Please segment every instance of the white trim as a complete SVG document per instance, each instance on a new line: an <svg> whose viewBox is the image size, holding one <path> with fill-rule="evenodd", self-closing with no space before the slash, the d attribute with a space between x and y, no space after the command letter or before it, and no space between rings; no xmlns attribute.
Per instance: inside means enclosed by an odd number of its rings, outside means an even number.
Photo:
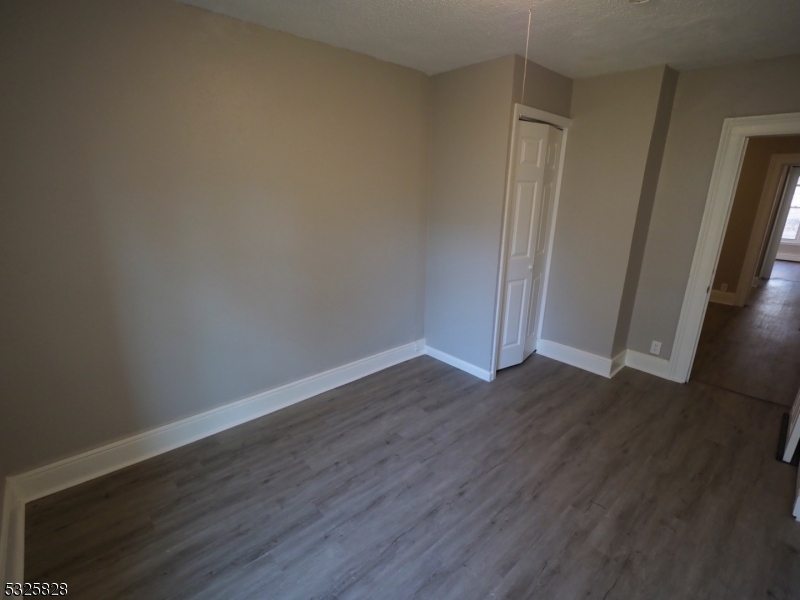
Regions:
<svg viewBox="0 0 800 600"><path fill-rule="evenodd" d="M3 497L2 518L0 522L0 583L23 583L24 565L24 504L14 483L6 479Z"/></svg>
<svg viewBox="0 0 800 600"><path fill-rule="evenodd" d="M781 154L772 156L765 181L762 190L755 219L752 227L745 258L742 265L736 292L736 306L744 306L750 293L751 289L742 282L751 281L757 277L759 259L771 237L771 233L768 229L770 223L777 210L781 195L781 182L787 174L786 167L795 164L800 164L800 154ZM778 223L773 223L773 229Z"/></svg>
<svg viewBox="0 0 800 600"><path fill-rule="evenodd" d="M798 472L798 477L796 493L796 498L793 511L793 515L796 521L800 521L800 472Z"/></svg>
<svg viewBox="0 0 800 600"><path fill-rule="evenodd" d="M164 426L129 437L8 479L16 485L23 501L28 502L74 486L239 425L367 376L423 354L424 340L414 342L296 381Z"/></svg>
<svg viewBox="0 0 800 600"><path fill-rule="evenodd" d="M508 246L508 224L514 173L513 160L518 124L522 116L553 125L562 130L561 150L554 194L553 211L549 235L548 250L542 285L542 303L539 313L538 330L541 334L546 305L555 229L557 219L569 127L573 124L571 119L534 108L515 103L512 117L510 143L506 176L506 184L501 229L501 235L495 308L492 355L490 367L491 379L495 377L499 358L502 309L504 290L507 244Z"/></svg>
<svg viewBox="0 0 800 600"><path fill-rule="evenodd" d="M791 410L786 435L786 440L783 458L784 462L790 463L800 442L800 391L798 391Z"/></svg>
<svg viewBox="0 0 800 600"><path fill-rule="evenodd" d="M779 252L776 257L776 260L779 260L795 262L800 262L800 254L783 253Z"/></svg>
<svg viewBox="0 0 800 600"><path fill-rule="evenodd" d="M442 362L484 380L490 382L494 380L495 376L493 372L481 368L432 347L426 346L424 352L425 354Z"/></svg>
<svg viewBox="0 0 800 600"><path fill-rule="evenodd" d="M573 123L572 119L521 104L515 103L514 107L515 123L518 121L520 116L532 119L555 126L563 130L568 129Z"/></svg>
<svg viewBox="0 0 800 600"><path fill-rule="evenodd" d="M624 365L624 351L612 359L593 354L585 351L549 340L539 339L537 343L537 353L541 355L607 378L613 377Z"/></svg>
<svg viewBox="0 0 800 600"><path fill-rule="evenodd" d="M628 349L626 352L625 365L631 368L668 380L672 380L670 373L670 363L666 359Z"/></svg>
<svg viewBox="0 0 800 600"><path fill-rule="evenodd" d="M771 135L800 134L800 113L789 114L725 119L695 252L683 303L670 362L670 379L684 382L688 380L694 358L707 305L710 286L714 276L748 137Z"/></svg>
<svg viewBox="0 0 800 600"><path fill-rule="evenodd" d="M786 445L784 449L783 462L790 463L800 441L800 391L799 391L791 410L787 433ZM800 473L798 473L798 478L793 515L800 522Z"/></svg>
<svg viewBox="0 0 800 600"><path fill-rule="evenodd" d="M614 357L612 359L612 363L609 375L609 378L613 378L622 368L626 366L626 360L627 350L623 350Z"/></svg>
<svg viewBox="0 0 800 600"><path fill-rule="evenodd" d="M737 293L729 292L722 292L718 290L714 290L712 289L710 293L710 302L721 304L730 305L737 305Z"/></svg>

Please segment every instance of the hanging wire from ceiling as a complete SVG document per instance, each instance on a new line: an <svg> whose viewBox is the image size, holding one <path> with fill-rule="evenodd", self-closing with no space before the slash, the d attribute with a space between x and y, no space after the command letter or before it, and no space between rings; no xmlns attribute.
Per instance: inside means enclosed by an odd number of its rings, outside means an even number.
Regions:
<svg viewBox="0 0 800 600"><path fill-rule="evenodd" d="M524 69L523 73L522 92L522 97L520 103L524 104L524 97L526 79L528 62L528 56L530 36L532 13L533 4L533 0L530 0L529 12L528 13L527 34L526 38L525 59Z"/></svg>

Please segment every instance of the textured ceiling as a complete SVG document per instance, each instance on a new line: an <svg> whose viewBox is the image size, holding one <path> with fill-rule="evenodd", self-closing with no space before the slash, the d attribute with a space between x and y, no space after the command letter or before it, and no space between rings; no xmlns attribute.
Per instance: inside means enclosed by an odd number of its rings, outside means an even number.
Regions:
<svg viewBox="0 0 800 600"><path fill-rule="evenodd" d="M533 0L533 19L529 58L555 71L577 78L667 63L679 71L800 53L800 0L651 0L643 4L632 4L627 0ZM191 5L358 52L433 74L513 53L524 55L528 0L178 0Z"/></svg>

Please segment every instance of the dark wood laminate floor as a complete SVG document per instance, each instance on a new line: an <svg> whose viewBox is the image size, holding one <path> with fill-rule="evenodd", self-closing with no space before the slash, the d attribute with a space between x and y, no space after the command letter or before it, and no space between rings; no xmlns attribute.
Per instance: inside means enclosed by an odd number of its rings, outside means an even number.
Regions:
<svg viewBox="0 0 800 600"><path fill-rule="evenodd" d="M791 281L800 282L800 262L780 260L776 260L771 273L771 278L783 279Z"/></svg>
<svg viewBox="0 0 800 600"><path fill-rule="evenodd" d="M800 264L777 261L773 276L760 287L753 290L745 308L709 303L691 375L691 379L775 403L791 406L800 388Z"/></svg>
<svg viewBox="0 0 800 600"><path fill-rule="evenodd" d="M503 371L492 385L423 356L246 425L27 505L26 580L69 582L69 598L338 599L627 599L795 599L800 597L800 525L790 517L797 469L773 460L782 408L698 383L679 385L626 368L610 381L536 355L521 366Z"/></svg>

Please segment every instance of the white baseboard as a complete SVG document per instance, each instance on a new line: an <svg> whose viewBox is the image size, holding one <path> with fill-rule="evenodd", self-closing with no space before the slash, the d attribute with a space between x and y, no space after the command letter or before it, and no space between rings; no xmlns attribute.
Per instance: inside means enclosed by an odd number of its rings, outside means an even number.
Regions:
<svg viewBox="0 0 800 600"><path fill-rule="evenodd" d="M628 349L626 352L625 361L626 366L653 375L672 381L673 380L670 374L670 364L668 360L652 355L646 354Z"/></svg>
<svg viewBox="0 0 800 600"><path fill-rule="evenodd" d="M712 290L709 299L711 302L728 305L736 305L736 293L728 292L723 292L716 290Z"/></svg>
<svg viewBox="0 0 800 600"><path fill-rule="evenodd" d="M23 501L28 502L51 494L120 469L263 416L423 354L425 346L423 339L293 382L182 420L130 437L20 475L8 478L16 487Z"/></svg>
<svg viewBox="0 0 800 600"><path fill-rule="evenodd" d="M797 521L800 521L800 471L798 474L798 480L796 492L796 498L793 511L793 515Z"/></svg>
<svg viewBox="0 0 800 600"><path fill-rule="evenodd" d="M607 358L548 340L540 339L537 342L537 353L552 359L571 365L607 378L612 378L624 365L624 352L613 358Z"/></svg>
<svg viewBox="0 0 800 600"><path fill-rule="evenodd" d="M494 380L494 375L489 371L478 367L472 364L436 349L426 345L424 353L429 356L484 380L490 382Z"/></svg>
<svg viewBox="0 0 800 600"><path fill-rule="evenodd" d="M670 374L670 364L668 360L628 349L621 352L611 359L592 354L584 351L547 340L540 339L537 344L537 352L542 355L608 378L612 378L625 366L669 380L674 381Z"/></svg>
<svg viewBox="0 0 800 600"><path fill-rule="evenodd" d="M420 340L305 378L158 428L132 436L28 472L6 478L0 535L0 579L4 582L22 582L24 569L24 507L26 503L115 471L271 413L421 355L425 353L425 340Z"/></svg>
<svg viewBox="0 0 800 600"><path fill-rule="evenodd" d="M778 252L775 260L780 260L796 262L800 262L800 254L792 253Z"/></svg>
<svg viewBox="0 0 800 600"><path fill-rule="evenodd" d="M626 358L627 350L623 350L614 357L612 358L612 362L611 369L609 375L609 379L615 376L626 364Z"/></svg>
<svg viewBox="0 0 800 600"><path fill-rule="evenodd" d="M24 504L13 482L6 481L3 493L2 518L0 522L0 583L23 583L24 565Z"/></svg>

